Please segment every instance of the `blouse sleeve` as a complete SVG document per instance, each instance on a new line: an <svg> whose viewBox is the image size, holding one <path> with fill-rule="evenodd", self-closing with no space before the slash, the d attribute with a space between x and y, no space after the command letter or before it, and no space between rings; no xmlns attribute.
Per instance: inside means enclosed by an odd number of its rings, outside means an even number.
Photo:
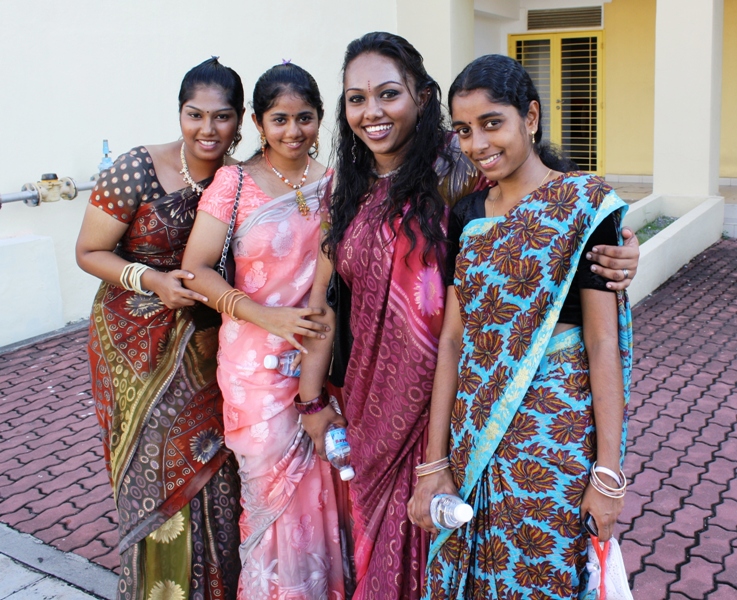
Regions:
<svg viewBox="0 0 737 600"><path fill-rule="evenodd" d="M586 255L594 246L601 245L610 245L614 246L618 245L619 236L617 226L617 221L615 217L615 213L610 213L592 233L587 241L577 269L578 281L580 289L594 289L604 291L616 291L607 289L606 282L612 281L591 271L591 267L594 263L586 259Z"/></svg>
<svg viewBox="0 0 737 600"><path fill-rule="evenodd" d="M446 287L454 285L454 276L457 257L460 251L460 236L463 230L464 226L461 215L457 212L458 204L450 213L448 225L448 246L447 248L444 281Z"/></svg>
<svg viewBox="0 0 737 600"><path fill-rule="evenodd" d="M141 147L119 157L111 168L102 173L91 194L89 202L111 216L124 223L131 223L142 199L143 192L147 187L147 183L153 174L153 165L146 149Z"/></svg>
<svg viewBox="0 0 737 600"><path fill-rule="evenodd" d="M220 168L216 173L212 182L205 190L198 204L198 210L203 211L223 222L229 223L231 218L238 186L238 168L234 165Z"/></svg>

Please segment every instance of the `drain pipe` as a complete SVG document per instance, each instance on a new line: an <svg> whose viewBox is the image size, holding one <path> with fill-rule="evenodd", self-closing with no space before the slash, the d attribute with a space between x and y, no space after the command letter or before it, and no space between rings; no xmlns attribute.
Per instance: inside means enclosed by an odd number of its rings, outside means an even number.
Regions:
<svg viewBox="0 0 737 600"><path fill-rule="evenodd" d="M79 192L93 189L101 172L111 167L113 163L111 159L107 140L103 140L103 158L98 167L99 173L93 176L90 181L76 183L74 179L67 177L59 179L55 173L43 174L40 180L34 183L27 183L23 185L21 192L4 194L0 195L0 210L4 203L22 201L28 206L38 206L42 202L55 202L61 199L72 200L77 197Z"/></svg>

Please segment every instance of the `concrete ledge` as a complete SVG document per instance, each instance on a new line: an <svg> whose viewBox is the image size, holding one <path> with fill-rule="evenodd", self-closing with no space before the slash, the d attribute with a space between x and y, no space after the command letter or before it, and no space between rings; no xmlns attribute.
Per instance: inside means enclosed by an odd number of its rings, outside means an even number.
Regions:
<svg viewBox="0 0 737 600"><path fill-rule="evenodd" d="M623 223L636 231L659 216L677 217L676 221L642 245L640 249L640 262L637 275L628 290L630 299L633 305L651 293L679 270L682 266L721 238L724 227L724 201L722 197L708 197L704 198L659 196L653 194L632 205Z"/></svg>
<svg viewBox="0 0 737 600"><path fill-rule="evenodd" d="M725 204L724 234L728 237L733 238L737 238L737 204Z"/></svg>
<svg viewBox="0 0 737 600"><path fill-rule="evenodd" d="M89 593L99 598L112 600L116 597L118 578L117 574L72 553L65 553L44 543L40 540L30 535L20 533L5 525L0 523L0 547L3 554L25 565L38 572L52 576Z"/></svg>
<svg viewBox="0 0 737 600"><path fill-rule="evenodd" d="M4 346L0 346L0 356L4 354L18 350L28 346L54 338L58 336L67 335L88 328L90 322L88 318L70 323L61 328L10 344Z"/></svg>
<svg viewBox="0 0 737 600"><path fill-rule="evenodd" d="M60 328L64 325L61 292L56 256L52 238L33 235L0 239L0 305L2 309L0 316L0 347L9 344Z"/></svg>

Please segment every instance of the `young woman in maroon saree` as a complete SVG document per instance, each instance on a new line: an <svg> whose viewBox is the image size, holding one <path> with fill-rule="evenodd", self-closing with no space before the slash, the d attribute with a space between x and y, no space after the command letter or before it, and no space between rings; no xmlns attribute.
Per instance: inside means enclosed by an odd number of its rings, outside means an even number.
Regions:
<svg viewBox="0 0 737 600"><path fill-rule="evenodd" d="M89 351L93 395L119 520L121 570L117 596L122 599L176 598L205 600L235 597L240 566L238 551L239 486L237 468L223 443L222 398L215 378L219 315L198 302L207 298L182 287L181 280L192 276L179 268L202 192L237 141L245 103L241 80L235 72L211 59L192 69L185 77L180 93L180 122L184 141L137 148L120 157L111 169L103 173L91 196L77 244L77 261L84 270L102 279L92 310Z"/></svg>
<svg viewBox="0 0 737 600"><path fill-rule="evenodd" d="M420 598L429 537L409 522L406 505L416 485L414 468L424 460L429 405L443 315L445 291L442 278L447 207L481 184L475 167L463 159L444 126L438 85L425 71L421 56L405 39L389 33L370 33L349 44L344 61L344 90L339 107L336 179L331 208L331 223L308 305L328 309L324 296L334 266L351 291L350 329L354 338L343 389L345 419L328 406L315 414L303 416L304 426L322 454L324 433L330 422L347 423L352 463L357 476L350 482L357 588L353 598L391 600ZM333 335L323 340L306 339L299 398L303 403L318 399L330 366ZM624 250L626 259L613 266L635 271L637 248ZM329 309L324 320L334 332L335 314Z"/></svg>

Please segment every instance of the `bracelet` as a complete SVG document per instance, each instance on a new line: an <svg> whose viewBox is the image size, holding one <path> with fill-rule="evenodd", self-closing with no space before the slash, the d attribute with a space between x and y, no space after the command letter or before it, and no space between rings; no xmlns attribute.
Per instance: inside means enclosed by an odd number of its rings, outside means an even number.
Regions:
<svg viewBox="0 0 737 600"><path fill-rule="evenodd" d="M594 463L593 470L598 473L602 473L609 476L621 487L625 482L624 474L620 471L619 475L610 469L606 467L600 466Z"/></svg>
<svg viewBox="0 0 737 600"><path fill-rule="evenodd" d="M592 466L590 473L590 478L589 482L596 491L608 497L618 499L623 498L626 493L627 484L626 477L620 468L620 477L616 478L618 483L622 482L619 488L614 488L604 483L597 475L597 470L601 471L605 467L597 467L596 460Z"/></svg>
<svg viewBox="0 0 737 600"><path fill-rule="evenodd" d="M444 464L428 470L420 472L416 471L416 475L418 478L430 475L450 468L450 463Z"/></svg>
<svg viewBox="0 0 737 600"><path fill-rule="evenodd" d="M326 389L322 388L319 396L307 402L302 402L299 394L295 395L294 400L294 405L297 411L301 415L310 415L319 412L330 404L330 397Z"/></svg>
<svg viewBox="0 0 737 600"><path fill-rule="evenodd" d="M145 270L152 268L140 263L129 263L122 270L120 278L120 284L125 289L142 295L149 296L153 295L153 291L143 290L141 286L141 276Z"/></svg>
<svg viewBox="0 0 737 600"><path fill-rule="evenodd" d="M235 308L238 302L244 298L248 298L248 295L239 290L233 288L228 290L221 295L216 302L215 307L218 312L226 314L234 321L239 321L234 313ZM222 303L222 309L221 306L221 301Z"/></svg>
<svg viewBox="0 0 737 600"><path fill-rule="evenodd" d="M443 458L429 463L423 463L415 467L415 471L418 477L422 477L434 473L438 472L450 467L449 457L447 456Z"/></svg>

